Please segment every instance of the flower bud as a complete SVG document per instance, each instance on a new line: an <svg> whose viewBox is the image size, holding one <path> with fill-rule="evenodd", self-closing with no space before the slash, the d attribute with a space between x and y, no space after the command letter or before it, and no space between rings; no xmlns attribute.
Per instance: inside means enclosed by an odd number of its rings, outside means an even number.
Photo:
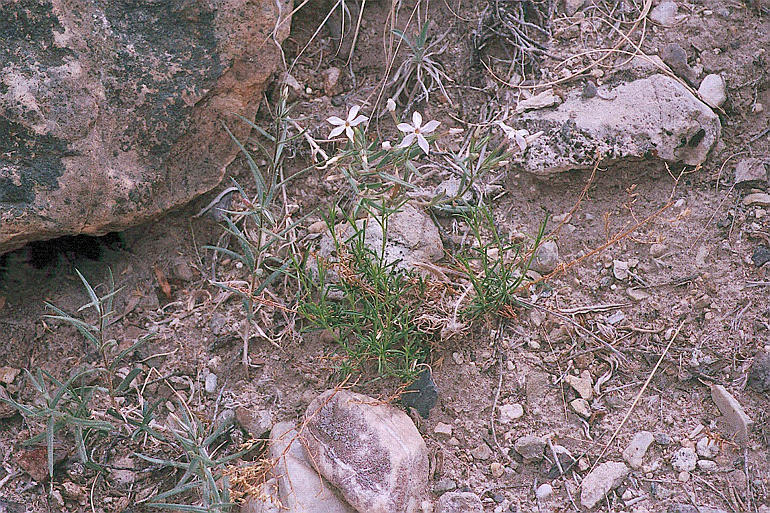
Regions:
<svg viewBox="0 0 770 513"><path fill-rule="evenodd" d="M391 112L394 112L396 108L396 104L394 100L391 98L390 97L387 101L386 106L387 106L387 110Z"/></svg>

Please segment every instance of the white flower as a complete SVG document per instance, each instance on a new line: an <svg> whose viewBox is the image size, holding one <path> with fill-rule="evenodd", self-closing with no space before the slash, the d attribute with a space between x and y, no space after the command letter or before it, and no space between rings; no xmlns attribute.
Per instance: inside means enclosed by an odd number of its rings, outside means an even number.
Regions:
<svg viewBox="0 0 770 513"><path fill-rule="evenodd" d="M394 100L391 98L390 97L387 101L386 106L387 110L391 112L394 112L396 108L396 104Z"/></svg>
<svg viewBox="0 0 770 513"><path fill-rule="evenodd" d="M386 141L388 140L382 142L382 149L388 151L392 149L392 146L390 142L390 141Z"/></svg>
<svg viewBox="0 0 770 513"><path fill-rule="evenodd" d="M335 116L331 116L326 121L335 126L329 134L328 139L334 138L340 135L344 132L352 142L354 135L352 128L368 120L369 118L363 115L357 116L361 106L355 105L349 110L347 118L344 120Z"/></svg>
<svg viewBox="0 0 770 513"><path fill-rule="evenodd" d="M422 126L422 117L419 112L413 112L413 124L403 123L398 124L397 128L406 134L399 147L404 148L410 146L416 139L419 146L425 154L429 154L429 145L427 140L424 135L433 132L440 124L440 122L433 120Z"/></svg>
<svg viewBox="0 0 770 513"><path fill-rule="evenodd" d="M497 121L498 126L502 129L508 139L516 142L522 152L526 151L527 145L527 136L530 135L528 131L524 129L518 130L512 128L501 121Z"/></svg>

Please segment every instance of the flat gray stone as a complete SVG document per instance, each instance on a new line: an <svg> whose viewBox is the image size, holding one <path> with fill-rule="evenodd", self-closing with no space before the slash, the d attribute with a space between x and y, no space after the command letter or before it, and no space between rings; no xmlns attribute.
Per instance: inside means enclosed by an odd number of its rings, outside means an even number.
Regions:
<svg viewBox="0 0 770 513"><path fill-rule="evenodd" d="M711 385L711 392L712 399L722 414L731 435L740 443L747 443L753 422L747 415L738 401L721 385Z"/></svg>
<svg viewBox="0 0 770 513"><path fill-rule="evenodd" d="M535 139L524 152L515 156L512 161L514 165L536 175L550 175L566 171L592 168L597 154L601 155L606 163L655 157L667 162L694 165L702 164L721 134L721 125L717 115L678 81L666 75L656 74L649 77L623 84L589 99L583 98L576 92L556 108L549 108L522 114L517 120L517 126L532 133L543 132L542 136Z"/></svg>
<svg viewBox="0 0 770 513"><path fill-rule="evenodd" d="M580 499L582 506L589 509L593 508L603 500L607 495L611 491L619 486L629 473L629 469L624 463L618 462L606 462L599 465L584 478L581 484L581 494Z"/></svg>
<svg viewBox="0 0 770 513"><path fill-rule="evenodd" d="M526 435L517 439L514 444L514 449L528 462L541 460L543 457L546 441L541 437L530 435Z"/></svg>
<svg viewBox="0 0 770 513"><path fill-rule="evenodd" d="M633 438L627 447L623 452L623 456L626 462L634 469L639 469L642 464L643 458L654 439L653 433L646 431L642 431L635 434Z"/></svg>
<svg viewBox="0 0 770 513"><path fill-rule="evenodd" d="M735 169L735 184L745 186L754 184L761 185L766 185L768 179L767 170L765 164L761 159L755 158L745 158L738 162Z"/></svg>
<svg viewBox="0 0 770 513"><path fill-rule="evenodd" d="M448 492L443 495L437 503L434 513L483 513L484 510L481 501L477 495L471 492Z"/></svg>

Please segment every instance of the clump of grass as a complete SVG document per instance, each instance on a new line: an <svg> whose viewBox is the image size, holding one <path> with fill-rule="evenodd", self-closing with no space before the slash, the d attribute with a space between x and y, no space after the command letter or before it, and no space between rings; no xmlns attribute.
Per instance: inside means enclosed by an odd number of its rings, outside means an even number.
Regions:
<svg viewBox="0 0 770 513"><path fill-rule="evenodd" d="M345 221L350 237L340 236L333 211L326 220L333 237L335 260L327 260L316 256L317 273L309 272L307 262L299 262L295 269L304 292L298 300L297 309L310 325L311 329L324 329L332 333L345 355L339 369L343 375L374 369L378 375L395 376L403 380L414 378L417 373L417 365L427 359L429 348L429 335L419 329L416 321L426 296L426 281L418 275L398 268L398 261L387 262L384 251L385 239L382 248L370 248L365 242L366 222L379 223L383 234L387 233L388 217L395 211L389 209L360 223L349 217Z"/></svg>
<svg viewBox="0 0 770 513"><path fill-rule="evenodd" d="M451 99L445 88L445 84L452 81L436 58L447 50L449 42L445 41L448 32L429 42L428 33L430 25L429 20L420 29L415 37L411 38L401 31L394 28L392 32L407 44L410 53L397 69L393 77L385 86L385 90L391 98L401 101L407 110L412 104L423 100L427 103L430 98L430 93L438 89L447 101L452 105Z"/></svg>
<svg viewBox="0 0 770 513"><path fill-rule="evenodd" d="M524 242L509 242L499 232L490 209L484 205L463 214L462 217L469 226L472 244L456 257L474 292L463 313L468 319L476 319L489 314L499 314L503 309L519 305L516 294L525 280L535 251L543 239L546 223L542 224L531 248L526 247Z"/></svg>

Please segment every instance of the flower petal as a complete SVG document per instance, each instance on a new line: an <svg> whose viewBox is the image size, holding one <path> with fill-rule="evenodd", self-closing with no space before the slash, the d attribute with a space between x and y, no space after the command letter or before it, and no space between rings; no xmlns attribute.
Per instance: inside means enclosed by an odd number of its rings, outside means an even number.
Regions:
<svg viewBox="0 0 770 513"><path fill-rule="evenodd" d="M350 126L346 126L345 129L346 134L349 140L352 141L354 140L354 134L353 130Z"/></svg>
<svg viewBox="0 0 770 513"><path fill-rule="evenodd" d="M414 132L415 128L413 126L406 123L401 123L397 125L398 130L399 130L406 133Z"/></svg>
<svg viewBox="0 0 770 513"><path fill-rule="evenodd" d="M334 128L329 134L330 135L326 138L328 139L332 139L337 137L345 131L346 127L344 124Z"/></svg>
<svg viewBox="0 0 770 513"><path fill-rule="evenodd" d="M336 116L332 116L326 119L327 122L333 125L344 125L346 122L342 119Z"/></svg>
<svg viewBox="0 0 770 513"><path fill-rule="evenodd" d="M424 133L430 133L434 131L440 124L440 122L439 121L431 120L433 121L429 121L426 125L421 128L421 132Z"/></svg>
<svg viewBox="0 0 770 513"><path fill-rule="evenodd" d="M524 136L517 132L515 135L515 141L516 143L519 147L522 153L526 150L527 146L527 142Z"/></svg>
<svg viewBox="0 0 770 513"><path fill-rule="evenodd" d="M423 151L427 156L429 153L429 146L428 142L425 137L420 134L421 135L417 135L417 139L419 147L423 150Z"/></svg>
<svg viewBox="0 0 770 513"><path fill-rule="evenodd" d="M361 107L357 105L353 105L349 111L347 118L348 122L354 119L357 115Z"/></svg>
<svg viewBox="0 0 770 513"><path fill-rule="evenodd" d="M420 127L422 123L422 117L420 113L416 111L413 114L413 123L415 128L420 128Z"/></svg>
<svg viewBox="0 0 770 513"><path fill-rule="evenodd" d="M361 123L366 122L369 118L365 116L361 115L349 122L350 126L356 126L360 124Z"/></svg>
<svg viewBox="0 0 770 513"><path fill-rule="evenodd" d="M386 107L387 105L387 110L391 112L394 112L396 108L396 104L392 97L387 100Z"/></svg>
<svg viewBox="0 0 770 513"><path fill-rule="evenodd" d="M401 148L405 148L411 145L417 136L414 132L407 134L402 141L399 146Z"/></svg>

